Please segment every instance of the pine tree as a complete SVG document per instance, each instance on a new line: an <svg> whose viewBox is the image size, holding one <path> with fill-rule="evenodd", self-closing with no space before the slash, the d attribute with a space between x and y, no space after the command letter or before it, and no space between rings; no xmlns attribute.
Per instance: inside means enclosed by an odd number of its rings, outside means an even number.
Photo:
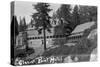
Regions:
<svg viewBox="0 0 100 67"><path fill-rule="evenodd" d="M17 17L15 16L12 17L11 26L11 35L12 39L15 38L14 41L15 43L16 39L16 36L19 34L18 25Z"/></svg>
<svg viewBox="0 0 100 67"><path fill-rule="evenodd" d="M14 58L15 54L14 50L15 52L16 39L17 35L19 34L18 25L17 17L16 16L12 16L11 20L12 18L11 23L11 54L12 60L10 61L14 62L12 61L16 58Z"/></svg>
<svg viewBox="0 0 100 67"><path fill-rule="evenodd" d="M30 23L31 27L33 27L35 23L34 19L31 19Z"/></svg>
<svg viewBox="0 0 100 67"><path fill-rule="evenodd" d="M70 5L66 5L65 4L61 5L61 6L57 11L57 16L60 20L62 18L69 23L70 23L71 19L71 6Z"/></svg>
<svg viewBox="0 0 100 67"><path fill-rule="evenodd" d="M27 28L27 26L26 21L24 16L23 21L24 32Z"/></svg>
<svg viewBox="0 0 100 67"><path fill-rule="evenodd" d="M25 16L22 20L23 28L23 34L22 32L23 36L23 42L25 46L26 44L26 53L29 49L27 39L27 33L26 28L27 30L27 26L25 18Z"/></svg>
<svg viewBox="0 0 100 67"><path fill-rule="evenodd" d="M74 24L73 26L74 22L73 23L74 19L73 21L73 15L71 11L72 11L71 6L70 5L66 5L65 4L61 5L61 6L56 12L56 17L59 19L60 23L59 27L63 28L62 29L62 34L70 34L73 30L74 26L73 28ZM55 15L54 14L54 16L55 16Z"/></svg>
<svg viewBox="0 0 100 67"><path fill-rule="evenodd" d="M37 11L37 13L34 13L32 16L32 17L35 21L36 22L35 25L37 31L38 29L38 33L41 34L43 29L44 39L44 50L46 50L46 34L45 30L48 30L46 31L51 32L50 28L51 26L50 21L50 17L48 13L52 10L50 9L49 8L50 5L47 3L39 3L35 5L34 6L34 7ZM38 27L43 27L41 28Z"/></svg>
<svg viewBox="0 0 100 67"><path fill-rule="evenodd" d="M22 38L23 36L22 44L25 45L26 45L26 51L29 49L27 41L27 33L26 28L27 30L27 26L26 21L24 16L21 20L21 16L20 18L20 32L22 32Z"/></svg>
<svg viewBox="0 0 100 67"><path fill-rule="evenodd" d="M80 25L80 18L79 13L79 9L77 5L76 4L73 10L72 17L73 22L72 20L72 24L71 22L70 26L72 30L72 32L79 23Z"/></svg>
<svg viewBox="0 0 100 67"><path fill-rule="evenodd" d="M97 7L95 6L81 6L80 4L79 8L80 7L79 11L80 15L80 22L83 23L91 21L97 21Z"/></svg>
<svg viewBox="0 0 100 67"><path fill-rule="evenodd" d="M75 28L79 23L80 25L80 21L79 18L80 20L79 15L79 9L77 5L74 7L73 12L70 11L72 10L70 5L63 5L58 9L57 14L57 16L60 18L61 22L64 26L63 29L63 33L71 34L71 33ZM63 24L64 21L66 24Z"/></svg>
<svg viewBox="0 0 100 67"><path fill-rule="evenodd" d="M20 16L20 22L19 26L20 30L19 28L20 32L24 31L23 26L23 22Z"/></svg>

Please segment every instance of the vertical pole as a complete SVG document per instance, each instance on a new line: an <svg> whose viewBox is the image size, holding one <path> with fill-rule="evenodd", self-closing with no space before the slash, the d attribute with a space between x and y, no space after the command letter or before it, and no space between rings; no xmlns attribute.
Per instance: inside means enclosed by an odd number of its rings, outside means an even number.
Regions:
<svg viewBox="0 0 100 67"><path fill-rule="evenodd" d="M46 37L45 26L45 22L44 24L43 30L44 38L44 50L46 50Z"/></svg>

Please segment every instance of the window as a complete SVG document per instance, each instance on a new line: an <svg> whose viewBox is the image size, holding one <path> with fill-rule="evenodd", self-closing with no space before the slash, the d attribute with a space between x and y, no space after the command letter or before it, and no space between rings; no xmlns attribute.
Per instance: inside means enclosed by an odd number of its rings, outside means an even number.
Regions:
<svg viewBox="0 0 100 67"><path fill-rule="evenodd" d="M49 37L52 38L52 36Z"/></svg>
<svg viewBox="0 0 100 67"><path fill-rule="evenodd" d="M46 37L49 38L49 36Z"/></svg>

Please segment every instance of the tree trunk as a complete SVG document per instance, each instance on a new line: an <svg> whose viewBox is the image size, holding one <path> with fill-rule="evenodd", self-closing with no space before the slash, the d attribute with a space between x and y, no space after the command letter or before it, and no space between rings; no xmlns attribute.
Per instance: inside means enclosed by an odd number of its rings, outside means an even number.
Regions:
<svg viewBox="0 0 100 67"><path fill-rule="evenodd" d="M44 50L46 50L46 38L45 27L43 28L44 40Z"/></svg>

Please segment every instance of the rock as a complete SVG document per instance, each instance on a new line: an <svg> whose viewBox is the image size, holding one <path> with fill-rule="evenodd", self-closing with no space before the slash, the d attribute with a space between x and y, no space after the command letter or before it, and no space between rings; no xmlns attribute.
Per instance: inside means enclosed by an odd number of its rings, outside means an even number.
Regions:
<svg viewBox="0 0 100 67"><path fill-rule="evenodd" d="M72 61L71 56L68 56L64 58L64 63L69 63L73 62L73 59Z"/></svg>
<svg viewBox="0 0 100 67"><path fill-rule="evenodd" d="M97 48L95 48L92 52L90 56L90 61L97 61Z"/></svg>

